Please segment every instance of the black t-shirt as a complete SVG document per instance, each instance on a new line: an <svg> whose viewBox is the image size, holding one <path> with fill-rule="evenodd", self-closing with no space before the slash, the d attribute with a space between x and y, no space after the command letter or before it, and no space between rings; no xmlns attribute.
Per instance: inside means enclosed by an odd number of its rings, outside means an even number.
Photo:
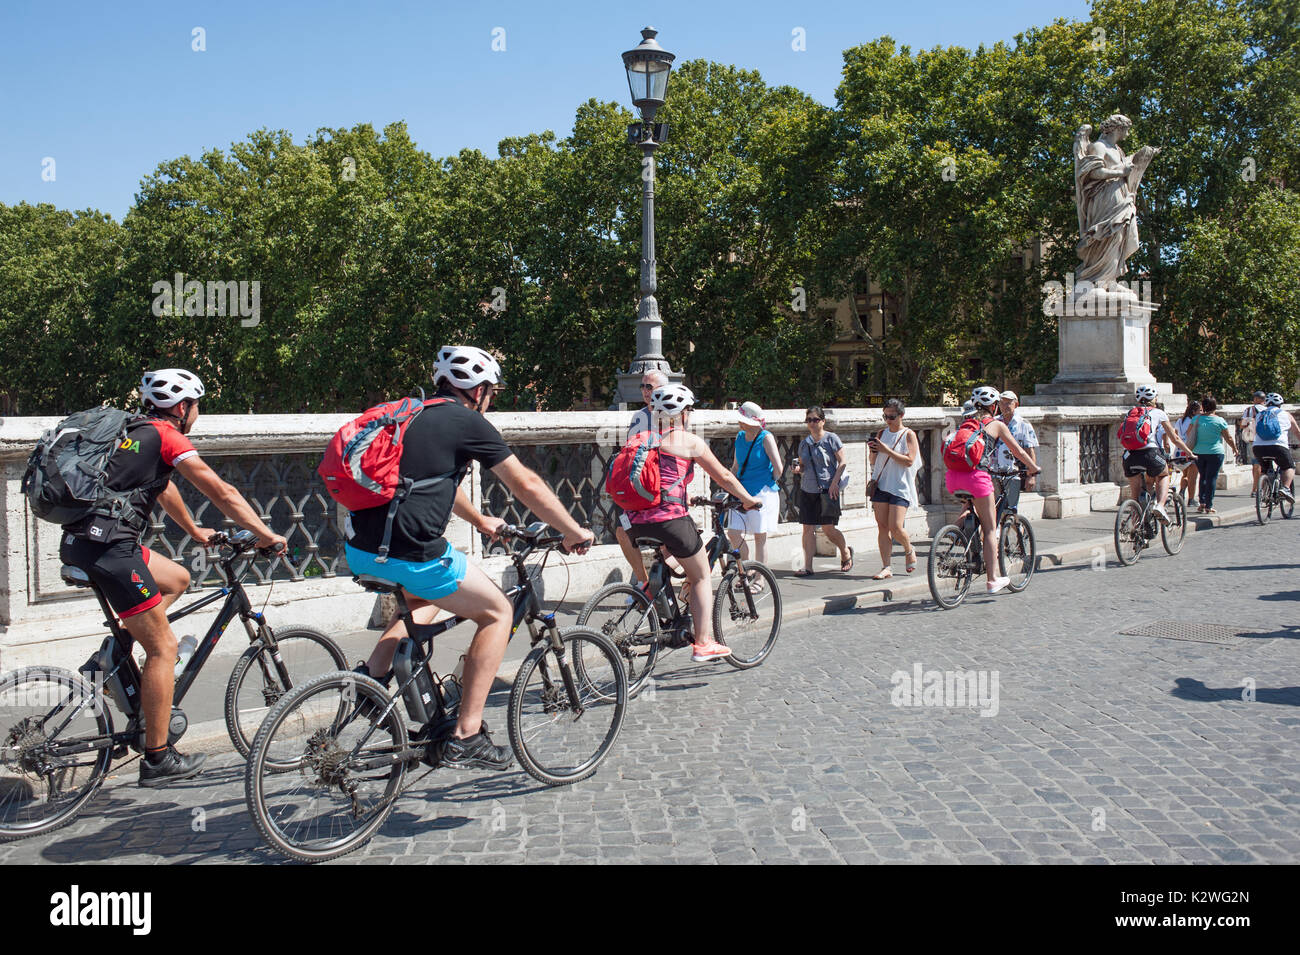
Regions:
<svg viewBox="0 0 1300 955"><path fill-rule="evenodd" d="M105 470L108 490L125 491L157 484L134 502L133 509L142 520L138 527L145 527L158 497L165 488L164 478L168 478L178 463L198 453L188 438L166 419L151 416L138 419L128 425L126 437L109 458ZM108 520L91 516L63 527L65 531L88 540L107 543L138 539L141 531L124 523L113 526Z"/></svg>
<svg viewBox="0 0 1300 955"><path fill-rule="evenodd" d="M416 481L457 471L450 479L411 493L397 508L389 550L389 557L412 562L427 562L441 557L448 546L442 535L451 515L457 483L475 459L488 468L495 467L513 454L498 432L481 414L452 400L423 410L407 428L400 463L400 476ZM373 554L378 553L382 540L389 504L351 513L351 546Z"/></svg>

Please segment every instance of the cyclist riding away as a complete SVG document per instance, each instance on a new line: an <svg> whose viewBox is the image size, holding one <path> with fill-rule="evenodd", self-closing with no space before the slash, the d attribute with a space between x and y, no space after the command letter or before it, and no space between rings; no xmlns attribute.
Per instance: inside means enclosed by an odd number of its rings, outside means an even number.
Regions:
<svg viewBox="0 0 1300 955"><path fill-rule="evenodd" d="M1289 447L1289 435L1293 430L1300 438L1300 425L1290 413L1282 409L1284 400L1281 394L1273 392L1266 395L1266 408L1255 417L1255 437L1252 449L1256 466L1261 466L1266 461L1272 461L1281 473L1281 484L1280 493L1286 500L1294 502L1292 483L1295 473L1295 462Z"/></svg>
<svg viewBox="0 0 1300 955"><path fill-rule="evenodd" d="M651 409L651 396L654 390L669 383L666 374L657 370L649 370L643 374L640 388L642 397L645 403L643 408L634 413L626 435L625 443L638 433L648 431L652 428L653 413ZM615 530L616 540L636 579L643 584L648 583L648 575L642 558L640 549L635 546L628 534L631 527L631 523L626 513L619 513L619 522Z"/></svg>
<svg viewBox="0 0 1300 955"><path fill-rule="evenodd" d="M651 407L655 414L654 428L659 432L660 503L628 513L632 526L630 537L654 540L677 560L686 574L690 586L689 603L695 627L692 659L698 663L718 659L730 654L730 648L712 639L713 593L707 582L711 572L701 535L687 510L688 490L696 461L717 484L740 500L747 510L759 507L761 502L746 491L738 479L718 461L704 440L686 430L695 400L693 393L684 385L670 385L655 389L651 398Z"/></svg>
<svg viewBox="0 0 1300 955"><path fill-rule="evenodd" d="M975 415L964 420L944 451L945 483L949 493L963 492L970 494L982 529L983 558L987 576L986 590L990 594L998 593L1011 582L1010 578L997 576L999 566L997 560L998 537L994 507L994 488L988 469L995 444L999 441L1014 459L1023 465L1028 475L1036 475L1041 470L1020 444L1006 423L992 417L1000 397L997 390L990 386L979 386L972 391L971 400L975 407Z"/></svg>
<svg viewBox="0 0 1300 955"><path fill-rule="evenodd" d="M569 552L584 553L593 542L593 534L579 526L537 474L522 464L484 416L502 380L499 364L489 353L473 346L446 346L439 350L434 376L437 396L406 428L399 466L401 479L428 483L411 491L394 515L386 561L379 558L389 507L384 505L351 512L346 523L346 557L352 573L372 575L401 585L410 609L432 606L476 623L477 629L466 656L458 722L443 744L442 764L451 768L507 769L513 761L509 747L495 746L482 725L482 712L511 635L512 608L501 589L442 536L452 512L493 538L506 521L478 513L460 485L474 460L492 471L534 514L564 535L564 545ZM371 656L357 670L388 685L395 651L407 630L398 618L383 632Z"/></svg>
<svg viewBox="0 0 1300 955"><path fill-rule="evenodd" d="M1170 524L1170 518L1164 507L1170 480L1166 457L1171 442L1189 457L1194 457L1193 452L1182 439L1164 411L1154 406L1157 396L1156 388L1148 385L1139 385L1136 389L1136 405L1128 413L1119 430L1120 443L1125 449L1123 453L1123 472L1129 483L1132 500L1138 500L1142 488L1143 474L1133 469L1138 466L1145 469L1145 480L1156 482L1155 499L1152 511L1163 524Z"/></svg>
<svg viewBox="0 0 1300 955"><path fill-rule="evenodd" d="M139 785L152 788L197 775L206 757L202 755L183 756L168 744L178 643L165 613L191 583L186 568L141 545L157 503L185 534L203 546L214 532L197 525L170 478L176 470L236 524L258 535L258 546L283 549L286 539L270 530L235 488L220 478L199 456L187 436L195 424L204 387L195 374L178 368L145 373L139 386L145 414L129 423L125 438L106 463L106 487L113 491L133 491L130 509L117 519L95 514L65 526L59 555L64 563L83 569L101 590L126 629L147 653L141 681L141 710L145 719L145 756L140 765Z"/></svg>

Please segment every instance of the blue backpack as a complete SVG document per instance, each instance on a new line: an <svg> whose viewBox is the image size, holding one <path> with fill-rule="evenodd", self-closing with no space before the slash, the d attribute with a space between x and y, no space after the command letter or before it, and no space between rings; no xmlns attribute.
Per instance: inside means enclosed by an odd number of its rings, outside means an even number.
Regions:
<svg viewBox="0 0 1300 955"><path fill-rule="evenodd" d="M1255 431L1257 438L1269 441L1276 440L1282 435L1279 420L1279 409L1275 407L1268 407L1259 413L1257 417Z"/></svg>

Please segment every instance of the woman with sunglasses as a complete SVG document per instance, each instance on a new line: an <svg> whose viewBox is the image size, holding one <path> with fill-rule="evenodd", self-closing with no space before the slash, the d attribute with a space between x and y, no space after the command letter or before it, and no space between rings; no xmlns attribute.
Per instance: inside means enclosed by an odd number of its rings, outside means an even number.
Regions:
<svg viewBox="0 0 1300 955"><path fill-rule="evenodd" d="M846 466L843 442L834 433L825 431L826 414L820 406L814 406L806 412L805 422L810 433L800 444L794 463L794 473L800 476L799 515L803 528L802 545L805 567L794 576L807 577L814 573L812 566L815 550L816 530L818 526L839 551L842 572L850 572L853 566L853 551L836 525L840 515L840 500L841 482Z"/></svg>
<svg viewBox="0 0 1300 955"><path fill-rule="evenodd" d="M878 545L883 569L871 579L882 580L892 576L892 545L895 540L903 547L906 572L910 574L916 569L917 559L904 525L908 510L917 502L913 477L919 457L919 445L914 431L903 426L904 404L898 399L890 399L884 404L883 415L887 428L870 439L868 446L871 457L872 478L871 499L878 530Z"/></svg>

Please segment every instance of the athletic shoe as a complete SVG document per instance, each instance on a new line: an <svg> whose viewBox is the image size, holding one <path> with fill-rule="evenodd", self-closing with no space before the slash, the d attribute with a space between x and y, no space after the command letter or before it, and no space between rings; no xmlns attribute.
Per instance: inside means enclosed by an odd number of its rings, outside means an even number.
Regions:
<svg viewBox="0 0 1300 955"><path fill-rule="evenodd" d="M1291 488L1279 487L1279 493L1286 501L1294 503L1294 497Z"/></svg>
<svg viewBox="0 0 1300 955"><path fill-rule="evenodd" d="M484 724L476 735L461 740L449 735L442 743L440 757L440 765L453 769L467 769L478 768L496 770L507 770L513 765L513 754L509 747L494 745Z"/></svg>
<svg viewBox="0 0 1300 955"><path fill-rule="evenodd" d="M989 595L995 594L1006 588L1011 582L1009 577L999 577L990 582L986 586L986 590Z"/></svg>
<svg viewBox="0 0 1300 955"><path fill-rule="evenodd" d="M198 774L206 759L206 754L182 755L169 745L162 759L157 764L151 764L147 757L141 759L138 785L145 788L158 788L174 782L190 778Z"/></svg>
<svg viewBox="0 0 1300 955"><path fill-rule="evenodd" d="M714 642L709 644L694 644L694 649L692 657L693 662L708 662L721 659L726 656L731 655L731 649L720 643Z"/></svg>
<svg viewBox="0 0 1300 955"><path fill-rule="evenodd" d="M1156 518L1166 525L1171 524L1171 519L1161 504L1154 504L1152 507L1152 512Z"/></svg>
<svg viewBox="0 0 1300 955"><path fill-rule="evenodd" d="M390 689L393 678L393 673L391 669L388 674L382 677L376 677L370 673L367 662L361 662L354 668L352 672L369 677L376 680L386 689Z"/></svg>

